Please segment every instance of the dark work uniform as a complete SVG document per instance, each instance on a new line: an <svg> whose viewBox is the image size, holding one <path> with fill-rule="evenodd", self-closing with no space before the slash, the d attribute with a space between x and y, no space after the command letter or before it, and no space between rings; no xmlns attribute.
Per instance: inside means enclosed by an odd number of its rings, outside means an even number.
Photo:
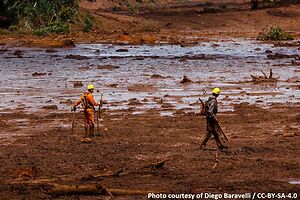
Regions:
<svg viewBox="0 0 300 200"><path fill-rule="evenodd" d="M218 111L217 100L215 96L211 96L213 97L209 97L208 101L206 101L206 106L207 112L206 116L207 126L207 132L203 140L201 145L205 146L207 142L210 138L213 135L216 142L219 148L223 148L224 147L221 142L219 138L219 134L218 132L219 128L216 119L216 115Z"/></svg>

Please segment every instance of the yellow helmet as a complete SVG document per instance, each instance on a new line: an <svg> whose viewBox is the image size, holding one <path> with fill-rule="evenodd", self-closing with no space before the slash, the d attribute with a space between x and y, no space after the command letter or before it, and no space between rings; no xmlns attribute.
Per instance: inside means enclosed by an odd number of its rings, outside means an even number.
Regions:
<svg viewBox="0 0 300 200"><path fill-rule="evenodd" d="M214 88L212 92L215 94L219 95L221 91L219 88Z"/></svg>
<svg viewBox="0 0 300 200"><path fill-rule="evenodd" d="M94 89L94 85L92 84L91 84L87 86L88 91L89 90Z"/></svg>

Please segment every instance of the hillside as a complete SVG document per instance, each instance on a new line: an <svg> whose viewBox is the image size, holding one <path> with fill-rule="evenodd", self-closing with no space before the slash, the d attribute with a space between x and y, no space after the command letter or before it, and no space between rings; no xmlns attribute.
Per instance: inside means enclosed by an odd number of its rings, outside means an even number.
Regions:
<svg viewBox="0 0 300 200"><path fill-rule="evenodd" d="M49 35L43 38L32 35L22 34L22 36L13 34L1 35L0 41L5 43L9 42L30 45L40 45L48 42L36 42L36 40L59 40L70 39L76 42L95 43L102 42L117 43L122 42L138 44L147 43L155 43L164 42L180 44L192 44L213 38L256 38L262 30L268 26L276 24L293 35L296 39L300 37L300 8L299 3L286 6L269 6L272 4L264 4L260 2L258 10L251 10L250 1L232 0L219 0L211 2L202 0L194 1L174 1L168 0L154 1L130 1L102 0L97 2L82 1L80 5L80 15L71 25L71 30L70 34L56 35ZM84 21L87 15L91 15L93 19L92 24L91 31L87 33L83 32ZM287 3L292 1L284 1Z"/></svg>

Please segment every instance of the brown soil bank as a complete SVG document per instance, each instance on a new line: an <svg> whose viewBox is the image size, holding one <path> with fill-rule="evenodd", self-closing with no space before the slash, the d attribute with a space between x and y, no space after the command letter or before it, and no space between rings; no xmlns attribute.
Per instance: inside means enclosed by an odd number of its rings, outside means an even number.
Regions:
<svg viewBox="0 0 300 200"><path fill-rule="evenodd" d="M176 4L172 9L153 9L159 12L145 12L139 11L133 12L93 10L82 10L82 13L89 12L93 13L95 20L93 31L89 33L82 33L82 22L73 24L72 33L64 35L51 35L43 38L34 36L22 35L4 35L0 36L0 44L8 43L31 44L39 46L40 40L51 41L56 40L60 41L70 39L76 42L96 43L99 42L126 42L138 44L148 43L150 44L164 42L183 44L194 43L213 38L256 38L265 27L274 24L278 25L286 31L291 33L296 39L300 38L300 5L292 5L287 7L269 8L251 11L250 7L246 9L229 9L226 13L219 9L214 12L199 12L203 9L203 5L196 7ZM44 47L46 42L42 42Z"/></svg>

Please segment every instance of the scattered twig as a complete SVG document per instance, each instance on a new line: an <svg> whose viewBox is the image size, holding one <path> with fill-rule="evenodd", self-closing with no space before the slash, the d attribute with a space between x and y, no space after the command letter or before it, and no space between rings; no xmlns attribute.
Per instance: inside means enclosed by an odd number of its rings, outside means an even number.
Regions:
<svg viewBox="0 0 300 200"><path fill-rule="evenodd" d="M214 164L212 168L215 169L217 166L219 162L218 155L218 153L215 154L216 159Z"/></svg>
<svg viewBox="0 0 300 200"><path fill-rule="evenodd" d="M267 75L261 70L262 73L267 80Z"/></svg>

